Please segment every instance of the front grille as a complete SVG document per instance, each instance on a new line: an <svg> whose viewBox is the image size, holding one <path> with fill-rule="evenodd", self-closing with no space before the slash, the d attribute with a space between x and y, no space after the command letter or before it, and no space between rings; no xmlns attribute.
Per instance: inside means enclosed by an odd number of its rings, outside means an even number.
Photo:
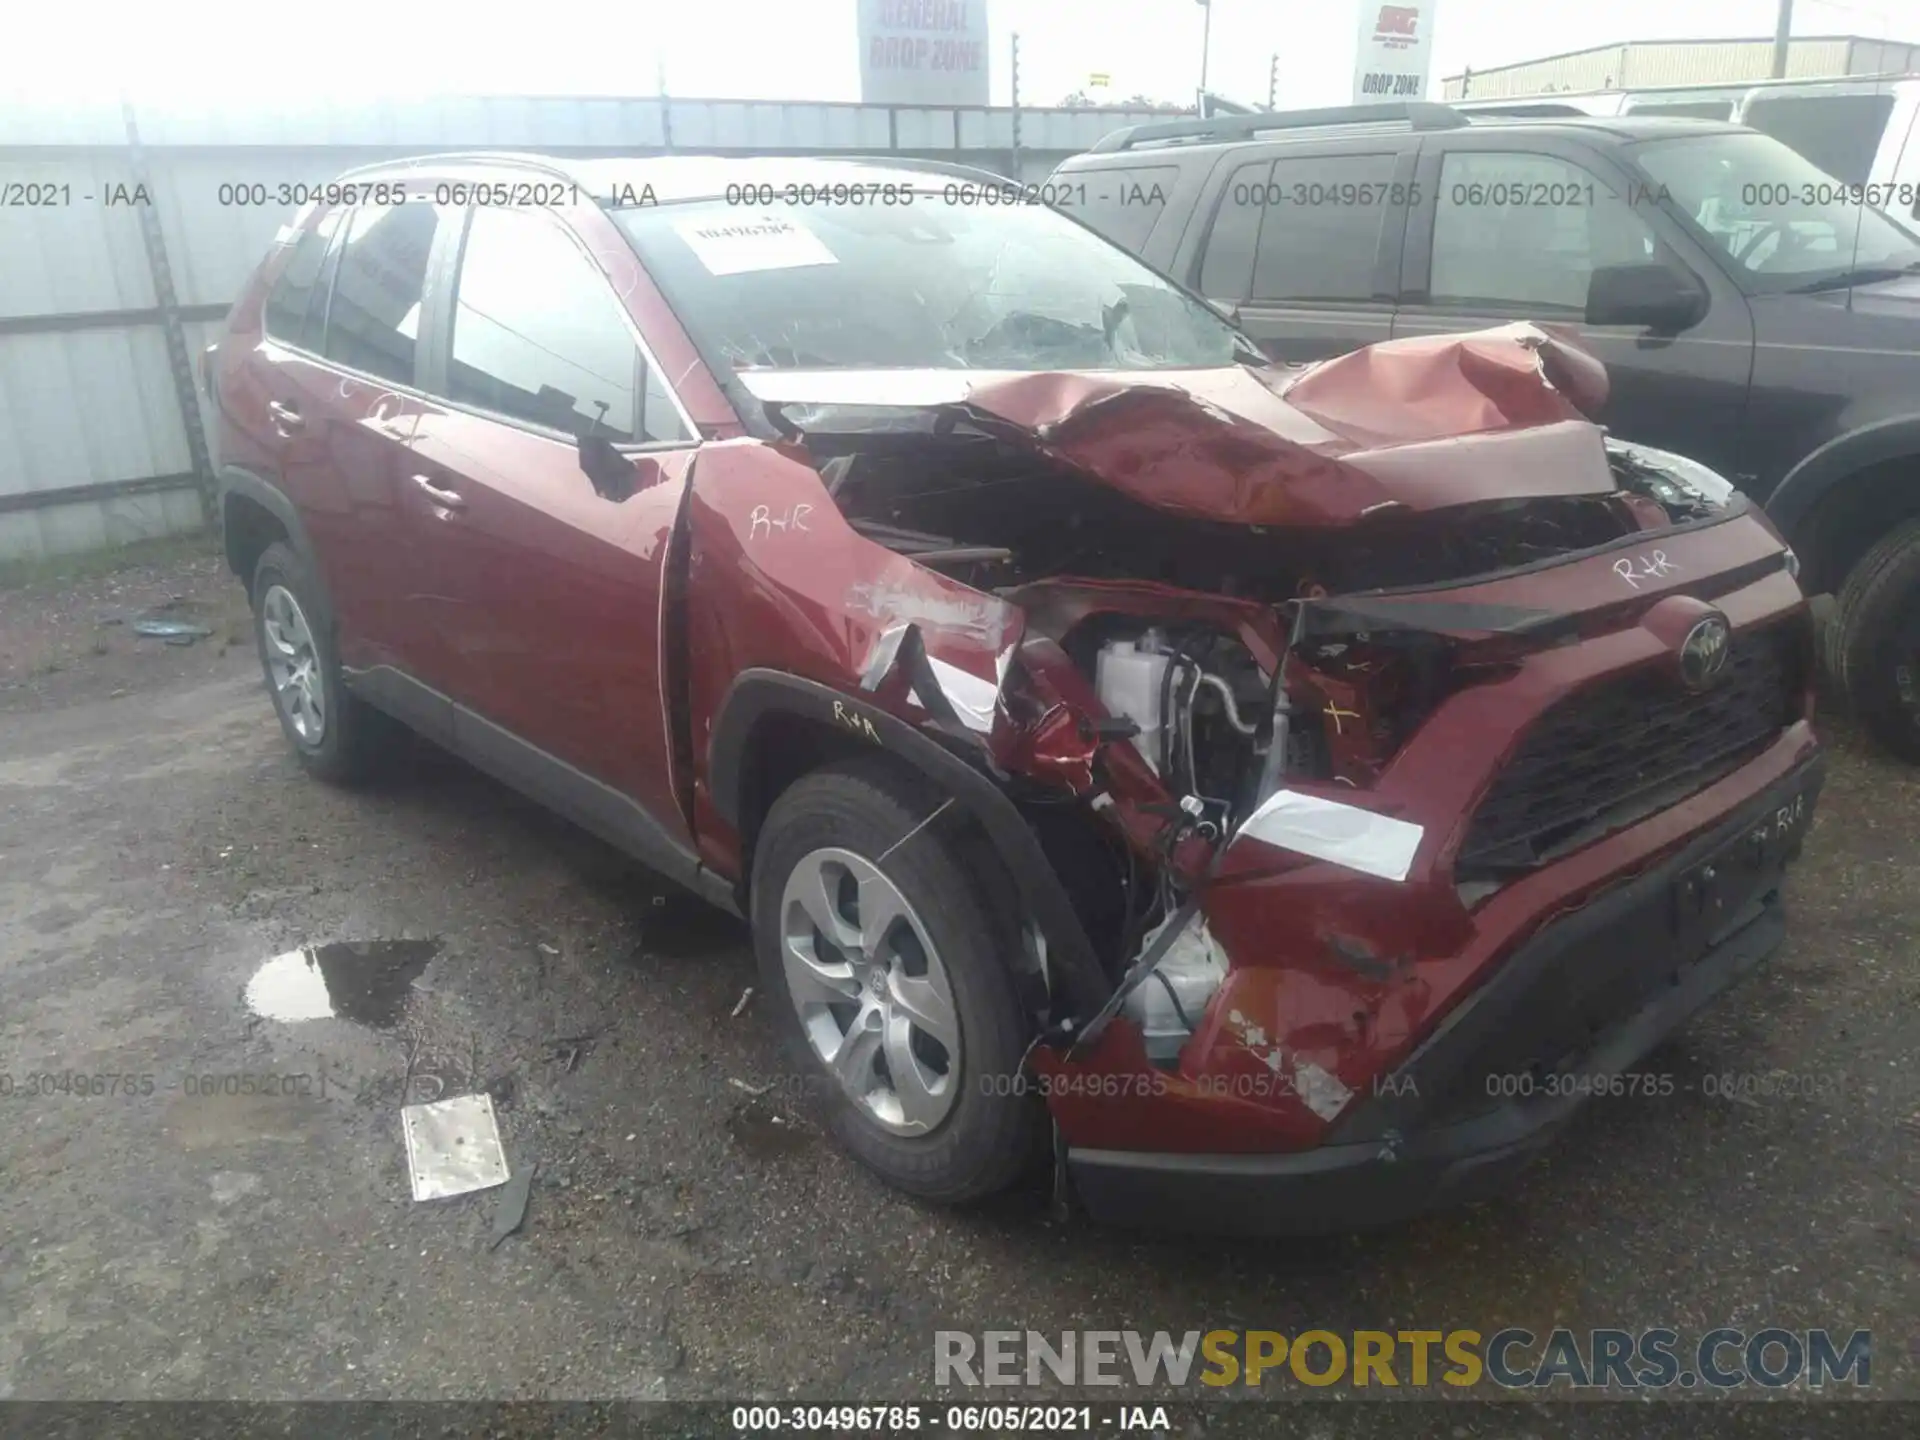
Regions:
<svg viewBox="0 0 1920 1440"><path fill-rule="evenodd" d="M1570 696L1541 715L1478 808L1456 863L1456 879L1484 878L1525 870L1704 788L1775 738L1799 711L1800 666L1794 632L1787 626L1734 636L1726 675L1705 693L1687 693L1673 676L1659 670L1639 671Z"/></svg>

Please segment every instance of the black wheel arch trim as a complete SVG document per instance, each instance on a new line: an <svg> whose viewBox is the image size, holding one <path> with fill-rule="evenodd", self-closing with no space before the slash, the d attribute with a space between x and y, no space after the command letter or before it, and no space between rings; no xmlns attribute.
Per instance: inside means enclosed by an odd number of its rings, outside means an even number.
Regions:
<svg viewBox="0 0 1920 1440"><path fill-rule="evenodd" d="M1889 418L1834 436L1799 461L1771 492L1765 507L1769 517L1791 545L1805 542L1803 528L1824 499L1848 477L1866 468L1905 457L1920 457L1920 413Z"/></svg>
<svg viewBox="0 0 1920 1440"><path fill-rule="evenodd" d="M1113 990L1072 902L1038 840L1011 800L985 774L899 718L824 684L777 670L751 667L737 675L720 707L709 744L707 779L715 809L746 839L741 822L747 751L757 726L771 714L793 715L860 738L902 760L945 791L978 822L1005 863L1005 869L1047 945L1049 974L1056 991L1076 1018L1083 1020L1094 1014Z"/></svg>
<svg viewBox="0 0 1920 1440"><path fill-rule="evenodd" d="M311 578L320 591L320 597L330 621L333 611L330 593L309 534L293 502L277 485L253 471L230 465L222 468L218 477L218 497L223 551L232 569L234 557L228 527L228 496L239 495L259 505L280 522L292 546L306 564ZM248 573L238 576L250 588L253 577Z"/></svg>

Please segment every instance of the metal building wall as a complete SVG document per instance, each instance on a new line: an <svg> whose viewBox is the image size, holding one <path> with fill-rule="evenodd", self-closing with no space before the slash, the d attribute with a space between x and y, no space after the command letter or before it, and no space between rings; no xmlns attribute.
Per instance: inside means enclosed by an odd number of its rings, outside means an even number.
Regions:
<svg viewBox="0 0 1920 1440"><path fill-rule="evenodd" d="M1882 75L1911 72L1920 69L1920 46L1855 38L1851 43L1846 74L1858 76Z"/></svg>
<svg viewBox="0 0 1920 1440"><path fill-rule="evenodd" d="M222 185L321 183L352 166L406 154L463 149L534 149L577 155L898 153L953 160L1033 181L1118 127L1167 116L1127 110L956 109L685 100L650 97L456 97L373 105L306 104L246 112L204 104L0 106L0 559L71 552L197 528L208 487L204 398L181 367L217 336L228 305L290 211L278 205L222 204ZM151 205L130 203L143 177ZM25 203L63 185L50 205Z"/></svg>
<svg viewBox="0 0 1920 1440"><path fill-rule="evenodd" d="M1474 72L1469 77L1451 76L1442 81L1445 99L1487 99L1557 93L1688 84L1724 84L1766 80L1771 75L1772 39L1681 42L1629 42ZM1920 59L1920 47L1848 37L1803 37L1790 42L1787 78L1828 78L1848 75L1892 73L1910 68Z"/></svg>

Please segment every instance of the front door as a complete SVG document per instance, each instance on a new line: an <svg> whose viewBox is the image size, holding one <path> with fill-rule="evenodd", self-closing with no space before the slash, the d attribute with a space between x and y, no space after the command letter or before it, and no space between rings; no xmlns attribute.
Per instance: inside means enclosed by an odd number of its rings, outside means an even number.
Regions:
<svg viewBox="0 0 1920 1440"><path fill-rule="evenodd" d="M687 831L676 799L661 661L667 564L696 442L694 429L657 370L607 279L560 212L477 207L471 213L452 302L444 369L434 386L445 400L429 407L416 426L409 483L433 519L437 590L424 612L453 657L452 696L463 749L485 754L522 741L549 760L633 799L678 836ZM582 436L616 446L629 478L621 490L598 489L581 467Z"/></svg>

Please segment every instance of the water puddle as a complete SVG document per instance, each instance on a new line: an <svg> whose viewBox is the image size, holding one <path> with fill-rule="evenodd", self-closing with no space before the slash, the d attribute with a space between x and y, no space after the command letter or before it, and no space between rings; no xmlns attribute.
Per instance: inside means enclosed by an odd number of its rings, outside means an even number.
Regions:
<svg viewBox="0 0 1920 1440"><path fill-rule="evenodd" d="M437 939L416 939L334 943L304 947L278 955L264 962L246 984L245 1001L250 1011L267 1019L292 1022L334 1017L376 1028L390 1028L402 1017L413 983L441 947Z"/></svg>

